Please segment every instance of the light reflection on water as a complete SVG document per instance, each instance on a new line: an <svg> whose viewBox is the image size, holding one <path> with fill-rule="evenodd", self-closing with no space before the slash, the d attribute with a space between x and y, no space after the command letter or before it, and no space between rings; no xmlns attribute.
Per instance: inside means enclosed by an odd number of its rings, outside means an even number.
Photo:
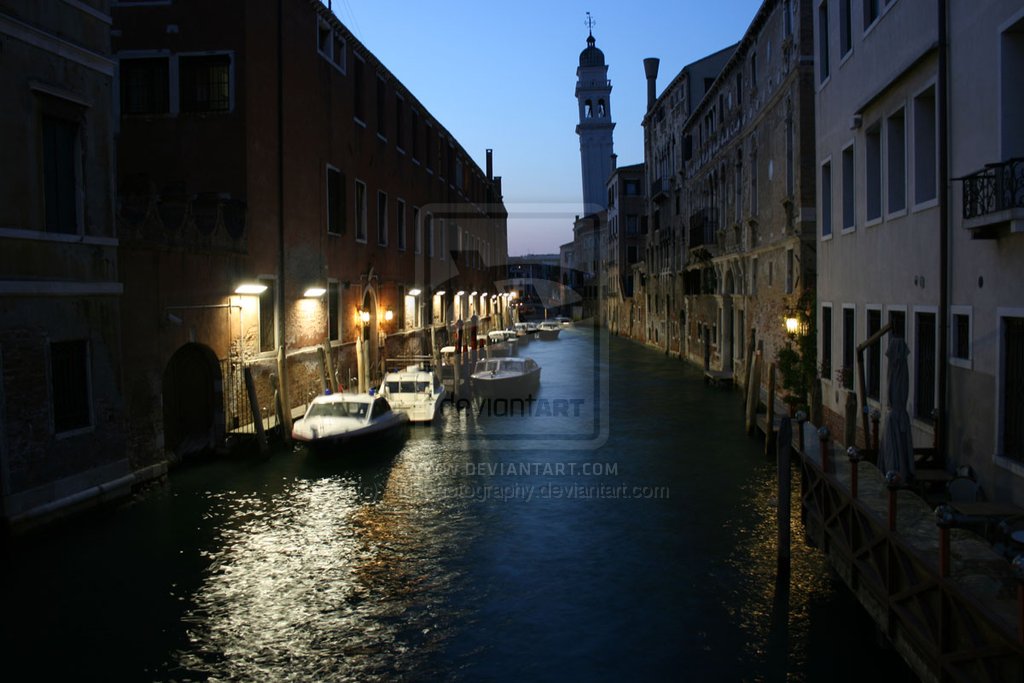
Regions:
<svg viewBox="0 0 1024 683"><path fill-rule="evenodd" d="M609 339L610 365L587 351L595 336L577 328L551 343L534 342L524 351L543 366L541 398L608 400L606 415L493 417L449 409L434 426L417 429L394 458L351 464L284 451L263 462L228 462L176 471L167 487L108 516L25 546L2 578L11 622L29 627L4 631L13 652L29 660L40 652L30 630L44 628L66 649L93 653L98 669L152 680L388 680L629 679L853 681L891 671L895 658L878 653L856 605L829 580L821 555L803 546L795 496L791 582L780 586L775 577L775 468L742 430L738 393L704 388L698 371L622 340ZM483 436L591 434L606 421L601 448L525 450ZM608 399L578 386L597 372L608 372ZM840 633L851 649L868 647L869 657L838 656L833 643ZM86 566L87 581L55 568L55 560ZM56 623L34 607L52 604L63 618ZM93 617L103 619L102 628L90 629ZM60 582L37 579L61 573Z"/></svg>

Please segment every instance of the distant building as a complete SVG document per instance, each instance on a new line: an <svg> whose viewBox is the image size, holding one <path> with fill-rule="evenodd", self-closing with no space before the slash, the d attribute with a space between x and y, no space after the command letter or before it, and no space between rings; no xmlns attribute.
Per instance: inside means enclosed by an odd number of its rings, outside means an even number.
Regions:
<svg viewBox="0 0 1024 683"><path fill-rule="evenodd" d="M115 125L112 96L117 68L109 49L110 14L107 0L60 3L10 0L0 8L0 75L5 101L0 113L0 286L0 519L9 526L22 527L65 508L127 493L133 483L153 472L134 472L126 450L125 393L121 369L122 286L119 280L118 240L114 225L113 140Z"/></svg>
<svg viewBox="0 0 1024 683"><path fill-rule="evenodd" d="M656 82L660 61L655 58L644 59L644 66L647 83L647 111L643 119L645 167L647 188L645 213L648 229L643 243L641 257L645 263L643 286L636 294L645 298L646 324L642 327L634 327L633 334L646 342L679 352L679 329L682 299L681 272L685 263L685 211L682 203L684 198L684 148L683 126L732 54L736 46L730 46L681 69L660 95L656 97Z"/></svg>
<svg viewBox="0 0 1024 683"><path fill-rule="evenodd" d="M688 117L682 131L683 222L686 227L685 251L680 257L682 301L667 293L666 310L671 318L678 311L682 339L676 340L672 326L667 333L669 348L712 369L734 374L738 384L745 385L750 342L763 353L764 367L776 361L780 350L792 343L783 320L806 305L815 288L815 238L813 36L810 0L765 0L717 77ZM673 256L660 249L662 267L673 268ZM807 404L807 395L793 398Z"/></svg>
<svg viewBox="0 0 1024 683"><path fill-rule="evenodd" d="M493 287L506 274L507 233L500 178L493 176L490 150L483 170L422 104L320 1L226 0L218 3L122 2L114 5L114 48L119 62L120 134L118 142L119 213L125 300L126 395L131 396L132 451L153 461L218 447L227 432L253 429L254 417L274 425L333 383L349 389L372 387L387 357L428 352L430 338L444 338L452 321L479 316L485 326L502 305ZM254 375L258 405L250 405L244 379L246 370Z"/></svg>
<svg viewBox="0 0 1024 683"><path fill-rule="evenodd" d="M642 244L647 224L644 164L635 164L628 166L620 166L613 171L608 181L607 237L601 242L604 248L602 272L605 276L604 291L605 321L609 330L616 333L627 333L633 302L634 280L633 265L640 261Z"/></svg>

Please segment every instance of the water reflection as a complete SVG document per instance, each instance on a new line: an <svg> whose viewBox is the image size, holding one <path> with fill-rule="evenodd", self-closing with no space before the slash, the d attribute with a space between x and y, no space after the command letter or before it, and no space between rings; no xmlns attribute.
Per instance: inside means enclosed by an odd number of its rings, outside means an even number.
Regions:
<svg viewBox="0 0 1024 683"><path fill-rule="evenodd" d="M699 373L658 353L613 338L608 345L612 363L594 366L586 329L579 329L535 350L544 368L542 395L571 396L584 365L608 374L607 414L591 418L607 428L606 440L588 449L521 449L488 435L558 435L578 427L572 416L483 417L449 408L435 425L415 428L399 454L352 464L299 451L278 453L267 461L220 461L178 471L166 487L116 512L22 547L0 581L9 624L10 666L31 665L56 644L78 668L114 679L321 680L445 679L458 681L525 679L856 680L889 672L894 658L880 658L855 604L832 584L819 554L802 545L798 511L794 513L791 583L776 583L774 464L764 461L760 444L743 434L737 394L704 388ZM542 496L538 492L660 490L666 495ZM839 636L869 655L855 658L833 646ZM46 644L31 636L46 630Z"/></svg>

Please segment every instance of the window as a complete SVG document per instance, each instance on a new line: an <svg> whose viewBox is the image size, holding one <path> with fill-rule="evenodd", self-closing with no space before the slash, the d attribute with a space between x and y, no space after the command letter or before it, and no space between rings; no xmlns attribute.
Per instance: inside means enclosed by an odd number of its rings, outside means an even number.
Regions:
<svg viewBox="0 0 1024 683"><path fill-rule="evenodd" d="M259 348L260 352L269 352L275 350L276 323L275 318L276 302L275 281L271 278L260 277L257 281L268 288L259 296L259 329L260 337Z"/></svg>
<svg viewBox="0 0 1024 683"><path fill-rule="evenodd" d="M750 72L751 88L755 91L758 85L757 60L757 56L756 51L751 54L750 63Z"/></svg>
<svg viewBox="0 0 1024 683"><path fill-rule="evenodd" d="M844 388L852 390L853 386L855 346L855 307L844 305L842 313L842 331L843 349L842 384Z"/></svg>
<svg viewBox="0 0 1024 683"><path fill-rule="evenodd" d="M787 197L793 198L795 193L795 171L794 148L794 129L792 117L792 112L789 112L786 122L786 189Z"/></svg>
<svg viewBox="0 0 1024 683"><path fill-rule="evenodd" d="M639 231L639 225L638 216L635 214L627 214L626 219L626 231L627 235L637 235Z"/></svg>
<svg viewBox="0 0 1024 683"><path fill-rule="evenodd" d="M230 110L230 77L231 59L229 55L222 55L179 56L179 86L181 111L196 113L225 112Z"/></svg>
<svg viewBox="0 0 1024 683"><path fill-rule="evenodd" d="M337 67L344 73L346 71L347 59L347 43L338 33L334 33L333 38L333 47L331 61Z"/></svg>
<svg viewBox="0 0 1024 683"><path fill-rule="evenodd" d="M752 295L757 293L758 258L758 257L753 257L751 263L751 285L750 289Z"/></svg>
<svg viewBox="0 0 1024 683"><path fill-rule="evenodd" d="M852 48L852 28L851 24L852 14L852 0L840 0L840 5L839 9L840 13L839 19L840 27L840 56L843 57L849 53Z"/></svg>
<svg viewBox="0 0 1024 683"><path fill-rule="evenodd" d="M881 149L881 126L877 124L867 129L865 137L866 207L866 221L880 219L882 214L882 172Z"/></svg>
<svg viewBox="0 0 1024 683"><path fill-rule="evenodd" d="M52 342L50 346L50 367L54 431L58 434L92 426L91 407L91 398L88 344L85 339Z"/></svg>
<svg viewBox="0 0 1024 683"><path fill-rule="evenodd" d="M936 314L919 312L915 316L915 337L916 343L915 354L916 358L911 359L915 366L915 391L914 414L917 418L931 421L935 403L936 353Z"/></svg>
<svg viewBox="0 0 1024 683"><path fill-rule="evenodd" d="M950 348L951 358L951 364L963 367L970 367L970 361L972 357L972 318L970 306L951 306Z"/></svg>
<svg viewBox="0 0 1024 683"><path fill-rule="evenodd" d="M756 219L758 214L758 160L756 154L751 154L750 197L750 208L751 216Z"/></svg>
<svg viewBox="0 0 1024 683"><path fill-rule="evenodd" d="M889 323L893 326L889 334L895 337L906 338L906 312L899 310L889 310Z"/></svg>
<svg viewBox="0 0 1024 683"><path fill-rule="evenodd" d="M355 204L354 209L355 213L354 217L355 223L355 237L358 242L366 242L367 238L367 206L366 185L362 182L356 179L355 184Z"/></svg>
<svg viewBox="0 0 1024 683"><path fill-rule="evenodd" d="M404 148L405 141L404 138L404 102L401 96L396 93L395 98L395 145L400 149Z"/></svg>
<svg viewBox="0 0 1024 683"><path fill-rule="evenodd" d="M819 5L818 10L818 49L819 81L823 83L830 77L829 55L829 36L828 5L827 0L823 0Z"/></svg>
<svg viewBox="0 0 1024 683"><path fill-rule="evenodd" d="M832 235L832 179L831 162L827 161L821 165L821 233L823 238Z"/></svg>
<svg viewBox="0 0 1024 683"><path fill-rule="evenodd" d="M905 117L903 109L900 110L888 118L886 131L887 145L887 186L888 200L887 205L889 214L906 209L906 182Z"/></svg>
<svg viewBox="0 0 1024 683"><path fill-rule="evenodd" d="M42 122L45 217L45 228L47 232L70 234L77 234L79 221L78 216L78 133L79 127L76 122L55 117L44 116Z"/></svg>
<svg viewBox="0 0 1024 683"><path fill-rule="evenodd" d="M414 253L418 254L422 253L422 227L420 219L420 212L419 207L414 206L412 209L412 218L414 229Z"/></svg>
<svg viewBox="0 0 1024 683"><path fill-rule="evenodd" d="M1024 100L1020 85L1020 75L1024 69L1024 19L1020 19L1003 31L1000 36L999 55L1000 70L999 77L999 112L1002 160L1008 160L1024 156L1024 131L1019 123L1024 117Z"/></svg>
<svg viewBox="0 0 1024 683"><path fill-rule="evenodd" d="M405 251L407 247L406 236L406 206L405 201L401 199L396 199L396 218L397 240L397 246L400 251Z"/></svg>
<svg viewBox="0 0 1024 683"><path fill-rule="evenodd" d="M842 151L842 185L843 193L842 199L843 231L855 228L854 179L854 156L853 147L851 146Z"/></svg>
<svg viewBox="0 0 1024 683"><path fill-rule="evenodd" d="M353 110L355 119L362 124L365 120L365 84L364 79L365 63L359 56L355 56L353 64L352 80L353 92Z"/></svg>
<svg viewBox="0 0 1024 683"><path fill-rule="evenodd" d="M999 411L1001 418L1001 455L1020 461L1024 461L1024 317L1002 317L1003 344L1002 349L1002 369L999 379L1000 384Z"/></svg>
<svg viewBox="0 0 1024 683"><path fill-rule="evenodd" d="M875 21L878 17L880 12L880 0L863 0L864 20L864 29L867 30Z"/></svg>
<svg viewBox="0 0 1024 683"><path fill-rule="evenodd" d="M411 155L414 162L419 162L420 156L420 147L419 143L420 135L419 126L420 128L419 113L412 109L410 117L411 118L410 131L410 145Z"/></svg>
<svg viewBox="0 0 1024 683"><path fill-rule="evenodd" d="M769 288L773 286L774 262L770 260L768 262L768 284Z"/></svg>
<svg viewBox="0 0 1024 683"><path fill-rule="evenodd" d="M425 217L424 222L424 238L427 250L427 256L432 258L434 255L434 242L433 219L432 215L428 213Z"/></svg>
<svg viewBox="0 0 1024 683"><path fill-rule="evenodd" d="M384 191L378 191L377 196L377 242L379 246L388 246L388 218L387 195Z"/></svg>
<svg viewBox="0 0 1024 683"><path fill-rule="evenodd" d="M937 195L937 163L936 108L935 87L932 86L914 98L914 165L915 203L919 204L935 199Z"/></svg>
<svg viewBox="0 0 1024 683"><path fill-rule="evenodd" d="M824 379L831 379L832 357L832 306L827 304L822 306L821 315L821 341L822 339L820 376Z"/></svg>
<svg viewBox="0 0 1024 683"><path fill-rule="evenodd" d="M331 28L330 24L322 19L318 19L317 34L317 47L319 54L344 73L346 68L346 43L343 37Z"/></svg>
<svg viewBox="0 0 1024 683"><path fill-rule="evenodd" d="M866 349L866 396L879 401L880 395L881 361L881 339L878 339ZM867 316L866 321L867 325L866 332L868 338L877 333L881 327L881 309L874 308L867 310Z"/></svg>
<svg viewBox="0 0 1024 683"><path fill-rule="evenodd" d="M438 258L442 261L446 259L446 251L447 235L445 227L445 219L439 219L438 222L437 238L439 243L438 246Z"/></svg>
<svg viewBox="0 0 1024 683"><path fill-rule="evenodd" d="M386 129L385 125L386 115L386 83L383 77L377 76L376 103L377 133L382 137L386 137Z"/></svg>
<svg viewBox="0 0 1024 683"><path fill-rule="evenodd" d="M788 249L786 253L786 276L785 289L786 293L791 293L794 291L795 267L795 257L793 249Z"/></svg>
<svg viewBox="0 0 1024 683"><path fill-rule="evenodd" d="M624 191L627 196L637 196L640 194L639 189L639 180L626 180L624 184Z"/></svg>
<svg viewBox="0 0 1024 683"><path fill-rule="evenodd" d="M120 59L121 113L127 115L140 115L167 114L169 110L169 62L167 58L143 58L139 59Z"/></svg>
<svg viewBox="0 0 1024 683"><path fill-rule="evenodd" d="M340 235L344 233L345 229L344 219L345 211L344 175L338 169L328 166L327 171L327 230L329 234Z"/></svg>
<svg viewBox="0 0 1024 683"><path fill-rule="evenodd" d="M343 334L342 325L343 319L341 305L341 294L339 281L328 281L328 332L330 341L338 341L343 339Z"/></svg>

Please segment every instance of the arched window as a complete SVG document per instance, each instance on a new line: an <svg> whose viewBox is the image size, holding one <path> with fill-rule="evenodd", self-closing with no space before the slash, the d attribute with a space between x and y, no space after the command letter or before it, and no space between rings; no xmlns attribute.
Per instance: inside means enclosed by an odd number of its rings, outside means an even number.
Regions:
<svg viewBox="0 0 1024 683"><path fill-rule="evenodd" d="M584 118L592 118L593 114L593 108L592 101L588 99L584 104Z"/></svg>
<svg viewBox="0 0 1024 683"><path fill-rule="evenodd" d="M605 103L603 99L599 99L598 104L598 109L597 116L602 119L606 114L605 107Z"/></svg>

